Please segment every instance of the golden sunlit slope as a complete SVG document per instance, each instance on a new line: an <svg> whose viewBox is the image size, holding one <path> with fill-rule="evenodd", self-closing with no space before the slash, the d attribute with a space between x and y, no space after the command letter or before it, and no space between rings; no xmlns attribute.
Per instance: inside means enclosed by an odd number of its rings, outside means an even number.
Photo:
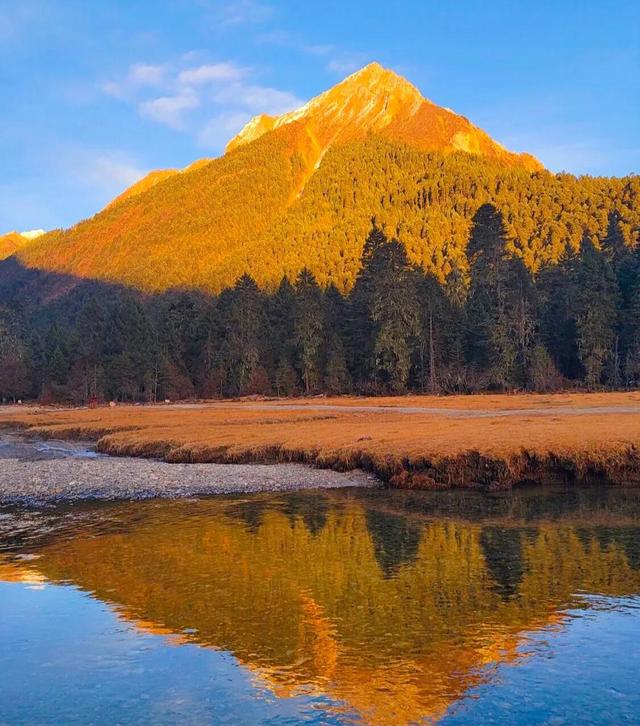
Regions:
<svg viewBox="0 0 640 726"><path fill-rule="evenodd" d="M33 240L45 234L45 230L37 229L20 233L12 231L0 236L0 261L13 255L20 249Z"/></svg>
<svg viewBox="0 0 640 726"><path fill-rule="evenodd" d="M306 265L324 285L331 280L344 291L353 285L372 215L407 247L410 259L443 278L454 264L465 267L465 249L473 216L480 205L491 201L503 212L514 249L532 270L548 259L557 259L567 244L576 248L585 230L601 238L606 232L608 214L616 210L629 244L640 222L638 178L598 179L549 174L532 157L510 153L465 119L426 100L410 82L373 63L295 111L280 117L258 116L230 143L224 157L197 162L183 171L152 172L94 217L66 230L51 232L17 253L19 262L28 267L125 284L151 292L186 286L218 293L246 272L265 288L275 286L284 274L294 277Z"/></svg>
<svg viewBox="0 0 640 726"><path fill-rule="evenodd" d="M263 114L254 118L227 146L227 152L252 141L264 134L294 123L302 125L306 134L315 144L317 152L316 164L330 146L351 140L364 138L370 134L379 134L395 141L403 141L426 151L465 151L520 165L531 170L540 170L543 166L531 155L519 155L511 153L463 117L430 102L407 80L376 63L371 63L299 109L276 118Z"/></svg>
<svg viewBox="0 0 640 726"><path fill-rule="evenodd" d="M211 159L205 158L195 162L184 169L171 169L153 170L147 174L141 179L112 200L107 206L107 208L117 204L148 190L157 184L177 174L187 173L195 170L209 163Z"/></svg>
<svg viewBox="0 0 640 726"><path fill-rule="evenodd" d="M6 259L12 255L25 244L29 241L17 232L10 232L0 236L0 260Z"/></svg>

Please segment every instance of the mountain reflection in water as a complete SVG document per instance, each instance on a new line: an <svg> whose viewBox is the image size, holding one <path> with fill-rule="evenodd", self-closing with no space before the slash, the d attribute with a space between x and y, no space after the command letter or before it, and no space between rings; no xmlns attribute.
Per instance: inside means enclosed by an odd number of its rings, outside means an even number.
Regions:
<svg viewBox="0 0 640 726"><path fill-rule="evenodd" d="M0 531L6 553L0 555L0 580L7 582L70 584L111 606L121 619L143 632L166 636L166 642L177 647L189 643L230 653L276 699L289 699L301 693L326 699L325 708L366 723L395 725L439 721L476 688L493 683L498 666L527 662L530 641L538 633L561 632L573 612L591 609L594 595L620 599L640 593L640 497L633 489L525 489L494 497L466 492L421 493L376 491L340 491L200 500L86 505L58 509L17 528L21 513L10 513Z"/></svg>

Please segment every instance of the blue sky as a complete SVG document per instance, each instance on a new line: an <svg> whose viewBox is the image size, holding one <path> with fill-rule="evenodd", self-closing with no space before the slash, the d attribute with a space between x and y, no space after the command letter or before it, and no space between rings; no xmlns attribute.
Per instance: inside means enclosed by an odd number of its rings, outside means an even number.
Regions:
<svg viewBox="0 0 640 726"><path fill-rule="evenodd" d="M593 174L620 175L640 171L640 2L618 0L498 0L416 1L332 0L310 3L297 0L0 0L0 230L65 227L99 210L108 200L152 168L181 167L200 157L219 155L228 139L253 115L260 112L280 113L302 103L373 59L408 77L431 100L464 115L514 151L531 151L550 169Z"/></svg>

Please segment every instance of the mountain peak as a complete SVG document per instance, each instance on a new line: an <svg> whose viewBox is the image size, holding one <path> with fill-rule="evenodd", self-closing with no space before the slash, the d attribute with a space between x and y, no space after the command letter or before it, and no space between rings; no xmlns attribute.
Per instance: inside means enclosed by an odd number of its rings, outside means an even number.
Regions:
<svg viewBox="0 0 640 726"><path fill-rule="evenodd" d="M339 83L311 100L301 108L274 118L265 114L254 117L227 146L226 153L241 145L252 142L267 132L295 122L313 122L322 136L328 136L331 143L382 129L399 115L410 115L416 112L420 105L427 102L416 88L406 79L376 62L372 62L349 76Z"/></svg>
<svg viewBox="0 0 640 726"><path fill-rule="evenodd" d="M494 158L532 170L542 169L541 164L531 156L511 153L466 119L447 108L440 107L425 98L415 86L402 76L376 62L372 62L347 77L336 85L312 99L300 108L277 117L262 114L253 118L227 146L226 152L255 141L265 134L275 132L284 127L296 127L294 135L304 147L303 155L313 166L317 166L330 146L376 134L384 136L392 140L404 142L426 151L450 152L461 151Z"/></svg>
<svg viewBox="0 0 640 726"><path fill-rule="evenodd" d="M394 71L384 67L377 62L372 62L345 78L338 86L345 85L359 85L376 92L395 91L399 89L404 89L409 93L422 99L422 96L416 87L405 78Z"/></svg>

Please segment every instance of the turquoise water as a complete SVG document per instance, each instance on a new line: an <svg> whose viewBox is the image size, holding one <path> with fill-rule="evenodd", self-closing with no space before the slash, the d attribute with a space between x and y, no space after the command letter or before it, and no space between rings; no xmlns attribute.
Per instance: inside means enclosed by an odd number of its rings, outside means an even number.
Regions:
<svg viewBox="0 0 640 726"><path fill-rule="evenodd" d="M89 505L34 512L6 510L0 513L0 722L6 724L382 724L640 724L640 497L632 490L548 490L492 497L450 493L331 492L180 501Z"/></svg>

